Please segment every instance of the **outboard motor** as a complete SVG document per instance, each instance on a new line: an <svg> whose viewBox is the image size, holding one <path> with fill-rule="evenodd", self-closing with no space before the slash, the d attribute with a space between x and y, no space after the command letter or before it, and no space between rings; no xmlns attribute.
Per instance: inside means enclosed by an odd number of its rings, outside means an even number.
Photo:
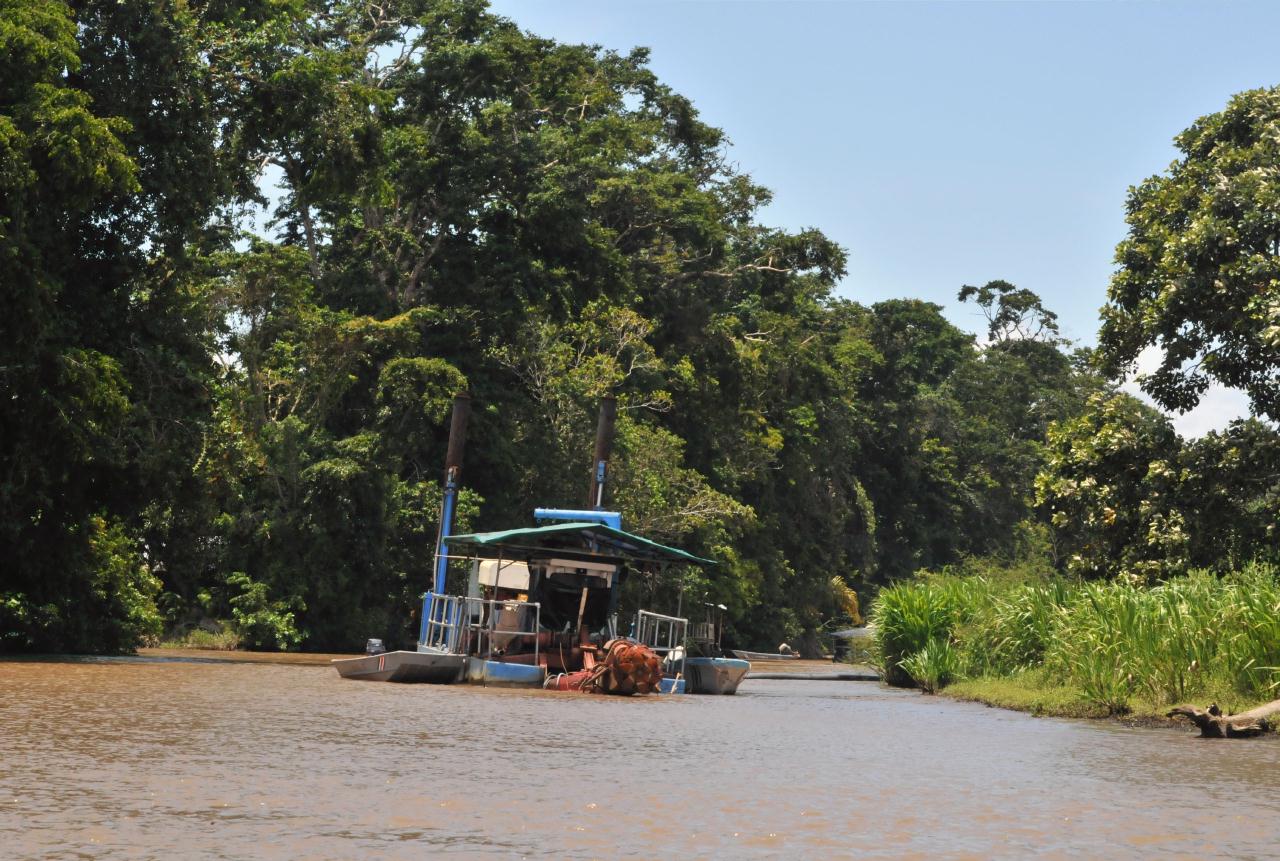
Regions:
<svg viewBox="0 0 1280 861"><path fill-rule="evenodd" d="M371 638L367 640L366 647L366 655L372 655L382 654L387 651L381 639L375 638Z"/></svg>

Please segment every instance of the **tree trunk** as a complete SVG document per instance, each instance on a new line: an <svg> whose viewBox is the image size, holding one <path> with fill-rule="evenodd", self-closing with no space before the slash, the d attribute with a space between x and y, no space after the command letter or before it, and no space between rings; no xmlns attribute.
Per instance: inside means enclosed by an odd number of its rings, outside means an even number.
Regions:
<svg viewBox="0 0 1280 861"><path fill-rule="evenodd" d="M1276 725L1270 718L1280 714L1280 700L1276 700L1237 715L1224 715L1216 704L1211 704L1207 710L1201 710L1192 706L1184 705L1175 708L1168 712L1168 716L1184 716L1199 728L1203 738L1239 738L1256 736L1270 730Z"/></svg>

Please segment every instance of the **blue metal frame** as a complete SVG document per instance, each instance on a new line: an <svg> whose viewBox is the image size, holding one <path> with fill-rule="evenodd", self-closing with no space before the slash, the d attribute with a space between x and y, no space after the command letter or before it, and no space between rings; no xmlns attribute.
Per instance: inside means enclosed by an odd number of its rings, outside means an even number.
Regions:
<svg viewBox="0 0 1280 861"><path fill-rule="evenodd" d="M456 469L451 467L447 472L442 501L439 536L436 548L436 567L432 592L424 596L424 603L418 643L423 644L426 640L428 622L436 620L436 608L432 595L445 593L448 559L448 548L445 540L451 535L451 529L458 486L456 476Z"/></svg>

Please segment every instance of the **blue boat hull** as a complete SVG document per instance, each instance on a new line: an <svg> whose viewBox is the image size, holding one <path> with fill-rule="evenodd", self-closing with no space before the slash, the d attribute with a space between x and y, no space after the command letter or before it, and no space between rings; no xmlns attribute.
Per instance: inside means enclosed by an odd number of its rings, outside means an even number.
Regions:
<svg viewBox="0 0 1280 861"><path fill-rule="evenodd" d="M465 675L468 682L490 686L525 687L534 687L541 688L546 678L546 672L541 666L487 660L472 656L468 661Z"/></svg>

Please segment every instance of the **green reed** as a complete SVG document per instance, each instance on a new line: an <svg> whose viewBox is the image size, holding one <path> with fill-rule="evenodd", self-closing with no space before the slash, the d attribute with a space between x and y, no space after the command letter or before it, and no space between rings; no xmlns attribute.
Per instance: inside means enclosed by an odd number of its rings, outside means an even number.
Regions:
<svg viewBox="0 0 1280 861"><path fill-rule="evenodd" d="M982 577L926 577L885 588L873 608L879 662L891 684L913 683L928 689L958 678L1007 676L1042 667L1049 677L1077 687L1082 697L1116 714L1127 711L1135 697L1152 704L1166 704L1216 692L1231 692L1249 699L1280 695L1280 577L1275 566L1253 565L1223 576L1201 571L1151 587L1121 581L1080 583L1057 578L1038 582L1003 582Z"/></svg>
<svg viewBox="0 0 1280 861"><path fill-rule="evenodd" d="M1280 579L1275 568L1253 564L1232 577L1229 583L1231 600L1225 603L1221 625L1228 631L1222 653L1230 675L1241 692L1280 696Z"/></svg>
<svg viewBox="0 0 1280 861"><path fill-rule="evenodd" d="M872 621L875 627L875 645L877 660L887 682L896 685L907 685L913 682L919 683L903 665L904 661L923 650L933 641L949 640L960 609L961 594L936 582L923 581L897 584L881 591L874 607Z"/></svg>
<svg viewBox="0 0 1280 861"><path fill-rule="evenodd" d="M1057 612L1073 592L1065 581L1055 580L1044 583L1013 584L1002 588L986 585L984 602L970 602L974 612L957 633L957 638L964 644L966 665L971 675L1001 675L1015 673L1041 665L1052 638Z"/></svg>
<svg viewBox="0 0 1280 861"><path fill-rule="evenodd" d="M948 637L933 637L920 649L901 661L899 665L921 689L927 693L935 693L960 675L962 664L961 655Z"/></svg>

